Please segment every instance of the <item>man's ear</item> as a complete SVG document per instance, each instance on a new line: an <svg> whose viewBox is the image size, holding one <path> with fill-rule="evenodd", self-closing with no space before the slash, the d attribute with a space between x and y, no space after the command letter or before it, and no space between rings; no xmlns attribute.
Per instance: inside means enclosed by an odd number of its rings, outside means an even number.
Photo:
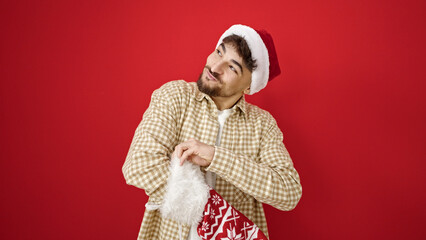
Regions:
<svg viewBox="0 0 426 240"><path fill-rule="evenodd" d="M245 91L244 89L244 94L249 94L250 92L250 87L248 87Z"/></svg>

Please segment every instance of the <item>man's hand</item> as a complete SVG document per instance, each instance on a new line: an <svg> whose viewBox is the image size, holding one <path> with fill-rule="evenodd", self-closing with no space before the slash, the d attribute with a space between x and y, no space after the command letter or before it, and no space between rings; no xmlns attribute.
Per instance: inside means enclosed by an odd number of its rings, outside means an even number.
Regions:
<svg viewBox="0 0 426 240"><path fill-rule="evenodd" d="M209 166L213 158L215 151L214 146L208 145L199 141L195 139L190 139L185 141L175 147L175 152L171 155L180 159L180 165L183 165L184 161L188 160L197 165L206 167Z"/></svg>

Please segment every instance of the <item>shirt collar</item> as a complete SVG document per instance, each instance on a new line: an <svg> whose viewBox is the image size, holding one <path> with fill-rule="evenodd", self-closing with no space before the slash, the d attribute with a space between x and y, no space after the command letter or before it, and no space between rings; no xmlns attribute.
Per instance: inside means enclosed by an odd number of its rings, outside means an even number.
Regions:
<svg viewBox="0 0 426 240"><path fill-rule="evenodd" d="M243 95L238 101L235 105L234 107L236 107L240 109L245 115L246 113L246 106L247 104L245 100L245 95Z"/></svg>

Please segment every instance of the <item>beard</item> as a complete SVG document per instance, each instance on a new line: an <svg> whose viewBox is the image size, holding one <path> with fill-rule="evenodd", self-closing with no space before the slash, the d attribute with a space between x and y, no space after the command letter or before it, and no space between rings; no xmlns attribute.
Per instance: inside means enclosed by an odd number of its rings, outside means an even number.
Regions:
<svg viewBox="0 0 426 240"><path fill-rule="evenodd" d="M213 87L207 86L208 85L204 83L203 74L204 70L200 75L198 80L197 81L197 85L199 90L204 93L212 97L216 97L221 95L221 88L220 88L217 86ZM219 82L222 82L217 75L217 73L213 72L210 71L210 67L206 66L205 65L205 69L211 73Z"/></svg>

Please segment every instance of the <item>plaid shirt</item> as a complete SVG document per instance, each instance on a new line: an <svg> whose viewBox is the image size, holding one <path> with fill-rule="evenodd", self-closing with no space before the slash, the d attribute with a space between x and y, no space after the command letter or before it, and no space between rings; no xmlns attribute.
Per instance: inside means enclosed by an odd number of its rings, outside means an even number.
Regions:
<svg viewBox="0 0 426 240"><path fill-rule="evenodd" d="M216 146L214 157L209 167L201 170L214 172L217 176L215 190L227 201L251 220L268 236L267 226L262 203L266 203L278 209L287 211L293 209L300 199L302 192L299 176L293 165L291 158L283 143L283 136L274 119L268 112L246 102L243 96L232 108L232 113L224 124L220 147ZM215 145L219 127L216 105L209 96L199 91L195 82L187 82L180 80L167 83L153 92L149 107L144 114L141 122L137 128L122 170L127 184L144 189L149 197L139 234L138 239L186 239L189 231L189 226L183 225L168 219L163 219L158 209L149 206L160 205L166 190L165 186L169 175L169 161L176 145L189 139L194 138L209 145Z"/></svg>

